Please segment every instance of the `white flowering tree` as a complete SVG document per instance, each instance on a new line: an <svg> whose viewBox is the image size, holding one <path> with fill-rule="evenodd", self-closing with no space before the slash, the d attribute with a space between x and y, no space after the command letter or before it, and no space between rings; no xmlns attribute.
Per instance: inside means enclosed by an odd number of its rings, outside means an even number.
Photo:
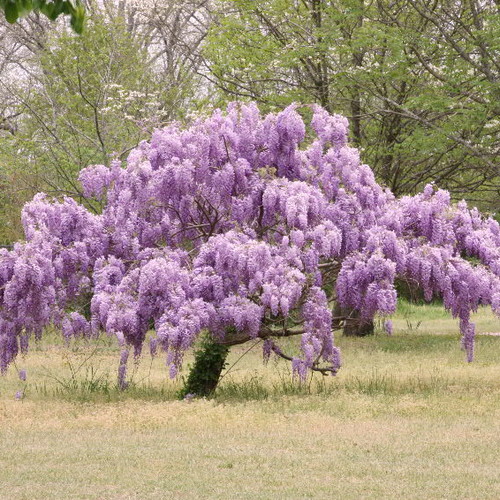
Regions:
<svg viewBox="0 0 500 500"><path fill-rule="evenodd" d="M183 119L193 107L200 94L200 77L195 74L200 62L195 53L203 38L208 20L208 9L201 0L154 2L91 0L86 2L86 27L83 34L76 35L61 22L52 23L42 16L32 15L19 20L13 25L0 21L0 182L3 187L0 203L0 244L9 243L20 236L19 213L23 203L40 190L79 197L81 193L76 179L80 169L92 163L107 163L111 157L124 157L142 139L150 136L154 128L173 119Z"/></svg>

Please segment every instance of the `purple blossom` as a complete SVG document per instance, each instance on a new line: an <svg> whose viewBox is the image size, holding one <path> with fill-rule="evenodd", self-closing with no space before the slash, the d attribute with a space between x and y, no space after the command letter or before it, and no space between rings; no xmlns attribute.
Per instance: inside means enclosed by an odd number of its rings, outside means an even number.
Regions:
<svg viewBox="0 0 500 500"><path fill-rule="evenodd" d="M269 361L271 354L273 351L273 341L270 339L266 339L263 344L263 359L266 364Z"/></svg>
<svg viewBox="0 0 500 500"><path fill-rule="evenodd" d="M72 312L66 317L64 319L62 323L62 331L65 338L69 339L70 337L83 336L88 336L91 330L89 321L88 321L80 314L76 312Z"/></svg>
<svg viewBox="0 0 500 500"><path fill-rule="evenodd" d="M388 336L393 334L393 325L392 320L386 320L384 323L384 329Z"/></svg>
<svg viewBox="0 0 500 500"><path fill-rule="evenodd" d="M308 367L307 363L303 360L298 358L293 358L292 363L292 370L294 375L298 376L299 379L303 382L306 380L308 372Z"/></svg>
<svg viewBox="0 0 500 500"><path fill-rule="evenodd" d="M122 390L126 389L129 383L126 381L127 369L127 365L129 354L129 350L124 348L121 352L120 361L118 371L118 387Z"/></svg>
<svg viewBox="0 0 500 500"><path fill-rule="evenodd" d="M158 347L158 339L156 338L151 337L150 340L150 353L151 357L155 357L157 353Z"/></svg>

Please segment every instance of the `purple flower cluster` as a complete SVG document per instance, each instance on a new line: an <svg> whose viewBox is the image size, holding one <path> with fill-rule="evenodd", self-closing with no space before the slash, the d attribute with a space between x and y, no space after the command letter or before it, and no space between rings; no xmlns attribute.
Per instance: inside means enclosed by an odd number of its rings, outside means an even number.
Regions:
<svg viewBox="0 0 500 500"><path fill-rule="evenodd" d="M469 316L480 305L489 305L500 315L500 224L462 203L452 204L448 193L429 185L419 194L398 199L376 182L370 167L361 163L358 151L347 145L348 121L315 105L309 133L296 104L279 113L261 116L256 105L233 103L225 113L218 111L186 128L173 124L157 132L131 152L126 162L113 161L110 166L94 165L82 170L80 178L88 204L96 197L104 207L98 216L70 198L55 201L40 193L22 211L26 242L17 244L12 251L0 250L0 370L5 370L20 350L26 350L31 334L40 335L49 323L60 327L66 337L98 335L102 330L116 336L122 347L118 384L125 388L129 351L139 357L149 330L156 332L150 340L150 352L165 351L172 377L178 372L184 353L205 329L220 342L231 344L262 337L265 359L273 352L284 356L272 339L301 333L302 355L292 360L293 369L300 377L326 364L334 374L340 365L340 353L334 345L331 310L335 299L344 307L357 309L365 320L392 314L396 306L395 282L400 278L422 289L427 300L441 296L445 307L459 318L464 350L471 361L474 345L474 328ZM386 320L386 331L392 332L391 320Z"/></svg>

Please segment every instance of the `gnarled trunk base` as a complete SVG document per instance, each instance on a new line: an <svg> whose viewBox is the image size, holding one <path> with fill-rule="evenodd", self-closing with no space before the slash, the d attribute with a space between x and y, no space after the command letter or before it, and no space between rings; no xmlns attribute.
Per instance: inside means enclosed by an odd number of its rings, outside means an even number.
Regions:
<svg viewBox="0 0 500 500"><path fill-rule="evenodd" d="M337 302L334 308L334 320L333 324L334 328L338 329L342 328L343 335L348 336L365 336L374 334L374 325L373 321L363 321L361 320L359 311L351 309L342 308Z"/></svg>

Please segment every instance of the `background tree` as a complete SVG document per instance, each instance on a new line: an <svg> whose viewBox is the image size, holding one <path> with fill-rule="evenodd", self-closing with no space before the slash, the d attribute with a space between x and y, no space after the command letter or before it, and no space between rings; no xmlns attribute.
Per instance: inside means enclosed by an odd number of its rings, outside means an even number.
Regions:
<svg viewBox="0 0 500 500"><path fill-rule="evenodd" d="M7 92L14 97L14 108L16 115L16 134L6 134L0 148L6 175L15 180L14 187L23 190L27 199L39 191L69 194L78 198L81 194L76 181L80 169L92 163L107 162L112 155L119 155L139 142L149 127L155 125L141 119L147 115L161 116L160 108L168 101L153 70L149 65L146 53L130 36L122 19L110 22L94 16L83 35L77 36L65 31L47 35L43 43L43 49L36 52L26 80L2 81Z"/></svg>
<svg viewBox="0 0 500 500"><path fill-rule="evenodd" d="M69 194L81 200L77 177L80 169L92 163L107 163L110 158L123 156L142 139L150 135L154 127L173 119L183 119L195 107L201 80L195 73L199 61L196 51L204 35L208 14L203 1L159 3L117 2L107 0L102 2L87 2L87 27L82 35L76 36L60 23L54 25L34 13L13 26L4 23L1 27L3 64L0 73L0 104L2 111L0 151L0 174L4 181L4 199L1 203L0 238L4 244L20 238L19 214L22 204L40 190L54 194Z"/></svg>
<svg viewBox="0 0 500 500"><path fill-rule="evenodd" d="M220 15L212 25L204 52L210 80L220 89L219 98L223 101L239 98L253 99L272 110L294 101L319 103L328 110L345 113L352 123L351 136L354 143L361 148L364 160L372 165L379 179L397 194L414 192L430 181L451 189L455 197L464 197L485 208L496 209L500 196L499 187L499 58L498 41L500 37L498 7L494 1L439 2L401 0L397 2L352 0L335 1L311 0L292 2L277 0L266 1L231 0L219 3Z"/></svg>

